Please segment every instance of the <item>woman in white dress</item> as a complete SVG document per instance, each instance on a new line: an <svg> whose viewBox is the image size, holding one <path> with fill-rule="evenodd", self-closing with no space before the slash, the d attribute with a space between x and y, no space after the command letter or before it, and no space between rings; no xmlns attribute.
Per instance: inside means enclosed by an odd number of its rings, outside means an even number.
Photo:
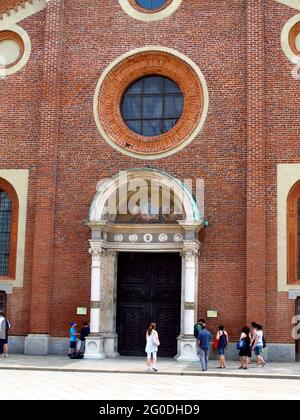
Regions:
<svg viewBox="0 0 300 420"><path fill-rule="evenodd" d="M159 338L158 334L156 330L156 325L155 323L151 323L146 333L146 347L145 351L147 354L147 370L150 371L151 369L156 372L159 370L156 367L157 359L157 355L159 344L160 346Z"/></svg>

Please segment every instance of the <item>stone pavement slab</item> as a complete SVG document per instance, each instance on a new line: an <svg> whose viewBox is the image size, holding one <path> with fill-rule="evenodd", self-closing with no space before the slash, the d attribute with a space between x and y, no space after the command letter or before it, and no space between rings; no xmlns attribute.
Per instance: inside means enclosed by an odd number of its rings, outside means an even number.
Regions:
<svg viewBox="0 0 300 420"><path fill-rule="evenodd" d="M71 360L67 357L61 356L40 356L12 355L7 358L0 358L0 370L54 371L65 372L107 373L118 373L147 374L145 358L129 357L122 357L115 359L91 360ZM222 377L282 379L289 379L300 380L300 364L278 363L270 363L264 368L256 368L256 364L252 363L250 369L246 371L242 371L238 370L239 362L228 362L226 370L218 370L218 361L210 361L209 372L202 373L199 362L188 363L178 362L173 359L164 358L160 358L158 362L159 375L203 376Z"/></svg>
<svg viewBox="0 0 300 420"><path fill-rule="evenodd" d="M300 390L300 382L293 380L252 379L246 380L239 378L230 378L187 376L150 375L113 373L93 373L69 372L37 371L9 370L0 370L0 387L1 391L0 400L95 400L99 402L96 406L96 410L102 406L101 400L119 400L122 406L131 406L132 400L146 400L149 405L155 405L164 400L196 400L196 404L203 400L244 400L248 401L267 400L299 400Z"/></svg>

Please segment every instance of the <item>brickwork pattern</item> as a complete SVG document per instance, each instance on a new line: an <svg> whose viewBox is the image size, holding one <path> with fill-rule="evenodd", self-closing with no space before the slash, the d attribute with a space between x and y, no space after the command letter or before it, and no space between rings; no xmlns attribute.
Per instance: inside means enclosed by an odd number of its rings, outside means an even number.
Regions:
<svg viewBox="0 0 300 420"><path fill-rule="evenodd" d="M54 336L65 336L70 321L83 322L83 318L76 315L76 307L90 307L90 256L88 252L89 231L84 223L99 180L113 176L120 170L148 166L149 160L138 161L115 151L99 135L93 116L93 97L99 78L110 63L128 51L148 45L157 45L176 49L192 59L202 71L206 79L210 95L210 110L203 130L190 145L174 156L151 162L152 168L168 172L179 179L205 179L205 216L209 222L199 261L199 316L205 317L208 309L218 309L219 319L209 320L209 329L215 330L219 322L223 322L234 340L245 322L255 320L264 322L268 341L291 343L291 320L295 311L294 302L288 300L287 293L277 293L277 204L276 179L278 163L299 163L299 83L291 77L291 65L281 51L280 34L284 24L296 12L272 0L228 1L196 0L183 2L180 8L168 18L158 22L142 22L129 17L115 0L93 1L65 0L65 13L60 8L63 2L49 1L47 12L43 11L25 20L21 25L29 34L33 45L31 59L22 71L0 82L1 118L0 122L1 140L0 167L4 169L30 168L30 172L24 289L15 289L13 295L8 295L8 314L13 326L12 334L25 335L29 332L49 332Z"/></svg>

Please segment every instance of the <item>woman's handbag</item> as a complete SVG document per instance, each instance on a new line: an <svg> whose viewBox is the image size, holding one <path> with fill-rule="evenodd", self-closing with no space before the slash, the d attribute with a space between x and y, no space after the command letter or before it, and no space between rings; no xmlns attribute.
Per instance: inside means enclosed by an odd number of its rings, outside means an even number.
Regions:
<svg viewBox="0 0 300 420"><path fill-rule="evenodd" d="M246 342L244 338L238 342L237 346L237 350L242 350L246 348Z"/></svg>
<svg viewBox="0 0 300 420"><path fill-rule="evenodd" d="M214 344L213 345L215 350L217 350L219 345L219 339L215 339L214 342Z"/></svg>

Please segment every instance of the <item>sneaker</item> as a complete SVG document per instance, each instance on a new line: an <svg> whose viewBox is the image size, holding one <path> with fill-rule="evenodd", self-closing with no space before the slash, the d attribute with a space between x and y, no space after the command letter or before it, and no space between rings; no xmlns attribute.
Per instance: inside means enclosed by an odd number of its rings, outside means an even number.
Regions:
<svg viewBox="0 0 300 420"><path fill-rule="evenodd" d="M153 367L152 370L156 372L158 372L158 369Z"/></svg>

